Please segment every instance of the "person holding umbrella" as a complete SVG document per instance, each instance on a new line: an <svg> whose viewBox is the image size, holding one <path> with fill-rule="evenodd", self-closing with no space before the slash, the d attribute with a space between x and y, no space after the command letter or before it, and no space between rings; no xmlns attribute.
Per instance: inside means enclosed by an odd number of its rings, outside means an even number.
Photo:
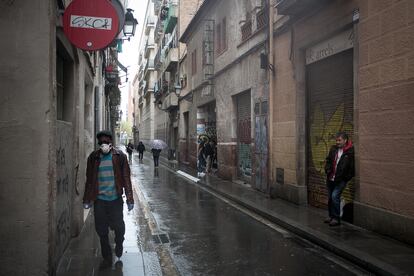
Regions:
<svg viewBox="0 0 414 276"><path fill-rule="evenodd" d="M158 167L159 165L159 157L161 152L163 148L167 147L166 143L161 140L156 139L152 141L151 146L151 151L153 155L154 163L154 167Z"/></svg>

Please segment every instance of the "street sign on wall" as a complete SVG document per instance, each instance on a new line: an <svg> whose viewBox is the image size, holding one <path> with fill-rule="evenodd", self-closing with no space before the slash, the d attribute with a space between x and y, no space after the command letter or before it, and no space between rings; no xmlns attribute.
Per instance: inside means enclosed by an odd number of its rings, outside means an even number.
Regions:
<svg viewBox="0 0 414 276"><path fill-rule="evenodd" d="M64 32L70 42L80 49L92 51L105 48L114 40L118 33L119 29L119 20L117 11L111 3L107 0L73 0L65 10L63 20Z"/></svg>

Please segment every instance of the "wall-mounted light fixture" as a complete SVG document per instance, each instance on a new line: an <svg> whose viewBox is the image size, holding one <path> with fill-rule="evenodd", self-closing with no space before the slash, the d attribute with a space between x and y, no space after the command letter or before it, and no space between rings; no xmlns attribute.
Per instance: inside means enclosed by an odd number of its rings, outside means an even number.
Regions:
<svg viewBox="0 0 414 276"><path fill-rule="evenodd" d="M135 35L136 27L138 23L138 22L134 17L132 13L134 11L128 7L127 12L125 15L125 21L123 29L124 36L127 37L128 40L130 40L130 36L131 37Z"/></svg>

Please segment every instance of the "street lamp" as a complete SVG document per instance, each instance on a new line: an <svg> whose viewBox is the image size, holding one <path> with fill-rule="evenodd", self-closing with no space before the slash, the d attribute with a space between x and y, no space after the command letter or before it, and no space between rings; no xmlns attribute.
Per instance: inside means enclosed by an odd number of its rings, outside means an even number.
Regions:
<svg viewBox="0 0 414 276"><path fill-rule="evenodd" d="M128 37L128 39L135 34L136 26L138 23L138 22L134 17L132 13L133 10L129 8L128 7L127 12L125 15L125 22L123 28L123 30L124 36Z"/></svg>

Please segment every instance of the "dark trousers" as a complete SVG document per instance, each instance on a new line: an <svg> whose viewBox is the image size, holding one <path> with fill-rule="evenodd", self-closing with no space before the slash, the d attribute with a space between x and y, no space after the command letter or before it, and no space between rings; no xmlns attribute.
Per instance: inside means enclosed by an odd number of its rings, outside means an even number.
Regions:
<svg viewBox="0 0 414 276"><path fill-rule="evenodd" d="M121 246L124 240L125 228L123 217L123 202L122 198L112 201L96 200L94 204L94 208L95 228L100 240L102 257L107 258L112 257L112 251L110 246L108 234L110 227L115 233L115 241L116 245Z"/></svg>
<svg viewBox="0 0 414 276"><path fill-rule="evenodd" d="M128 152L129 163L133 162L132 161L132 152Z"/></svg>
<svg viewBox="0 0 414 276"><path fill-rule="evenodd" d="M153 156L154 162L154 166L157 167L158 167L159 163L159 156L154 156L156 155Z"/></svg>
<svg viewBox="0 0 414 276"><path fill-rule="evenodd" d="M142 160L143 158L143 152L140 152L139 150L139 160Z"/></svg>
<svg viewBox="0 0 414 276"><path fill-rule="evenodd" d="M340 221L340 207L341 195L343 191L346 186L347 182L343 181L337 182L327 180L328 196L328 203L329 217L337 220Z"/></svg>
<svg viewBox="0 0 414 276"><path fill-rule="evenodd" d="M199 156L198 158L197 169L198 173L202 173L203 172L206 165L206 161L204 157L203 156Z"/></svg>

